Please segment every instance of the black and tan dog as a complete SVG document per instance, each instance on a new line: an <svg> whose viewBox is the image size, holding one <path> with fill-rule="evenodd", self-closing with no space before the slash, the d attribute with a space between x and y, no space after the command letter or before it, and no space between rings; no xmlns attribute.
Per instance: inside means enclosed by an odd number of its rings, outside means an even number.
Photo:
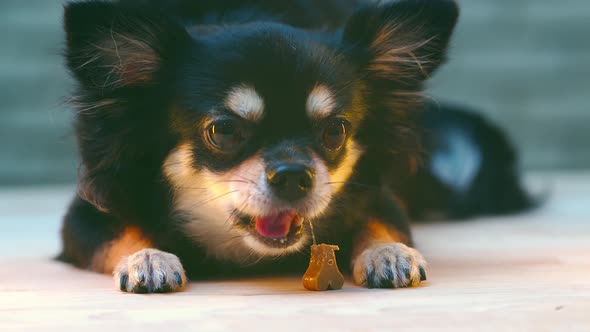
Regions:
<svg viewBox="0 0 590 332"><path fill-rule="evenodd" d="M72 2L65 7L66 62L77 82L76 127L82 161L79 190L64 221L62 260L97 272L114 273L118 287L127 292L161 292L181 290L186 284L185 270L192 279L264 271L304 271L312 222L319 240L341 246L340 261L348 260L355 283L369 287L408 287L426 280L426 261L412 245L406 212L418 215L433 209L461 217L480 212L494 213L517 209L526 202L514 175L514 157L505 138L485 134L496 129L461 112L428 109L422 102L423 83L443 61L459 13L454 0L374 1L364 5L351 1L188 1L160 1L122 0L118 2L94 1ZM500 187L488 192L485 180L491 176ZM461 198L494 204L486 210ZM424 148L432 148L434 153L421 164ZM501 170L485 173L498 162ZM516 196L501 203L508 192Z"/></svg>

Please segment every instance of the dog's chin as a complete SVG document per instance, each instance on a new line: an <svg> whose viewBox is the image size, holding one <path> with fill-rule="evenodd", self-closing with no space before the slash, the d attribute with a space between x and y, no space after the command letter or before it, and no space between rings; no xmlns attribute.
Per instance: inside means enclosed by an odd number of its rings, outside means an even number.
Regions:
<svg viewBox="0 0 590 332"><path fill-rule="evenodd" d="M259 254L269 256L280 256L291 252L300 250L303 246L307 238L304 224L305 218L293 210L285 210L272 215L262 216L251 216L243 215L239 216L236 226L245 231L244 242L252 249Z"/></svg>

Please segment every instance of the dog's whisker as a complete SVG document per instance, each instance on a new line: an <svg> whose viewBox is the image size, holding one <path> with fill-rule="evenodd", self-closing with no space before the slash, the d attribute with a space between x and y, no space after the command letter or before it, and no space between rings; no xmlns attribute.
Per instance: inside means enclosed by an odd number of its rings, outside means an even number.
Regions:
<svg viewBox="0 0 590 332"><path fill-rule="evenodd" d="M231 221L231 219L240 213L240 212L244 207L247 203L247 202L250 197L250 195L248 195L239 206L239 207L234 209L230 214L226 220L225 223L226 224Z"/></svg>
<svg viewBox="0 0 590 332"><path fill-rule="evenodd" d="M231 194L239 192L239 190L233 190L217 196L213 198L205 200L205 201L198 203L199 204L194 207L197 208L212 202L216 200Z"/></svg>

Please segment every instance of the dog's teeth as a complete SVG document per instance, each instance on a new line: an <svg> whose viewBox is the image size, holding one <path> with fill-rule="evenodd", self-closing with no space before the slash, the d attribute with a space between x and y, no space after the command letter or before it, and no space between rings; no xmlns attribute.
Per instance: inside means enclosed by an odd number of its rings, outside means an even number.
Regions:
<svg viewBox="0 0 590 332"><path fill-rule="evenodd" d="M284 244L286 240L283 238L280 240L280 243Z"/></svg>

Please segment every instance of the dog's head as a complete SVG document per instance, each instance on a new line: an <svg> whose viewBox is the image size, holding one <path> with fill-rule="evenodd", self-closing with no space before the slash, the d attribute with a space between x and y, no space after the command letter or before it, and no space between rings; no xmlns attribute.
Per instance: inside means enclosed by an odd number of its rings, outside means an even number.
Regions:
<svg viewBox="0 0 590 332"><path fill-rule="evenodd" d="M341 31L333 34L319 34L274 23L254 23L233 26L185 28L171 17L142 8L96 1L70 4L66 7L67 55L68 65L79 83L78 134L84 166L81 195L103 210L122 210L135 202L130 196L149 197L150 186L161 174L170 187L175 212L184 221L186 230L216 255L224 256L245 248L260 255L279 255L302 248L309 236L302 230L305 220L313 221L330 209L333 198L341 192L354 173L355 165L364 154L385 155L396 150L396 129L407 125L407 115L415 106L424 81L441 63L458 14L454 1L406 0L359 8Z"/></svg>

